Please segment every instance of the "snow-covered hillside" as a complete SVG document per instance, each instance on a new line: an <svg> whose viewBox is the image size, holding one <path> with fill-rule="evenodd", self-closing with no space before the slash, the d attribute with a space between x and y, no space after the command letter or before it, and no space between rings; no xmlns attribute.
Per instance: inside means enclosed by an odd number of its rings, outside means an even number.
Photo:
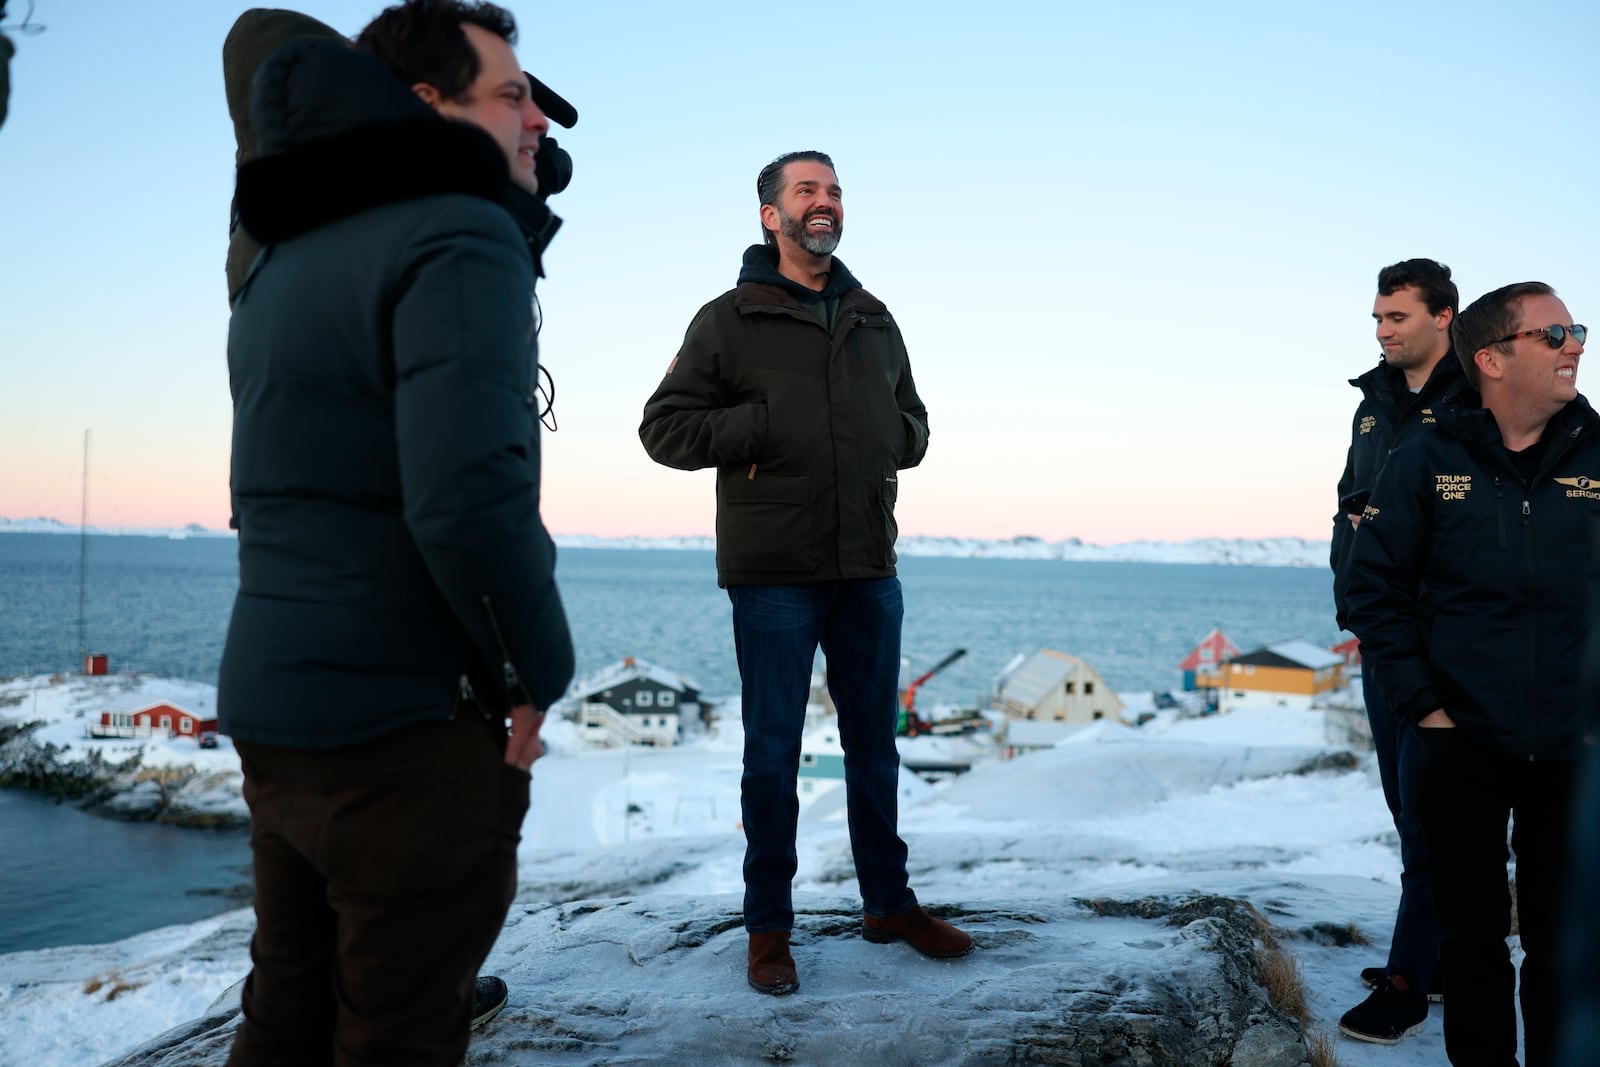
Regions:
<svg viewBox="0 0 1600 1067"><path fill-rule="evenodd" d="M1248 901L1276 927L1304 971L1314 1026L1327 1030L1364 995L1358 970L1383 961L1398 888L1397 844L1369 758L1354 770L1333 770L1322 713L1262 709L1190 721L1166 716L1137 729L1098 723L1052 749L1008 761L988 761L942 789L908 778L903 786L901 824L918 895L972 927L981 949L965 962L927 961L900 947L869 946L854 933L854 883L843 812L819 805L802 816L798 886L800 994L780 1002L747 990L738 903L743 839L738 826L739 716L726 708L715 732L673 750L586 750L565 723L548 727L549 755L534 768L532 805L523 836L519 900L487 967L511 981L511 1007L475 1040L471 1063L734 1062L754 1048L800 1064L848 1064L844 1049L870 1049L877 1064L942 1061L904 1057L936 1047L964 1050L943 1063L994 1063L1014 1037L1133 1017L1164 989L1193 1011L1208 1011L1197 989L1218 981L1213 952L1184 956L1183 943L1212 944L1228 935L1208 920L1179 919L1182 901L1208 894ZM103 1062L196 1015L246 972L249 912L236 912L107 946L45 950L0 957L0 1065ZM1392 1049L1338 1041L1343 1067L1416 1067L1443 1061L1437 1007L1425 1032ZM197 1063L225 1044L232 1017L226 999L188 1038ZM1177 909L1169 918L1146 916L1149 900Z"/></svg>
<svg viewBox="0 0 1600 1067"><path fill-rule="evenodd" d="M1036 559L1099 562L1133 562L1312 567L1327 566L1329 546L1327 541L1293 537L1246 539L1206 538L1181 541L1137 541L1107 545L1086 544L1075 537L1055 542L1027 536L1004 539L981 539L908 534L897 541L899 555L973 558ZM559 547L614 549L714 550L714 539L707 536L630 536L608 537L580 534L558 534L554 538ZM234 536L232 531L215 531L193 524L179 529L89 527L91 533L113 535L121 534L178 538ZM0 532L76 534L79 528L51 519L0 519Z"/></svg>

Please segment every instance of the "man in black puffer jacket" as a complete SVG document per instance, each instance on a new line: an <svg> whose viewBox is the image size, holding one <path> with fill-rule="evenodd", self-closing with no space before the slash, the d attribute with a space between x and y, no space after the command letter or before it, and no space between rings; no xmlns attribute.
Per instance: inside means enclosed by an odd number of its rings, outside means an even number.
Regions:
<svg viewBox="0 0 1600 1067"><path fill-rule="evenodd" d="M514 22L494 5L415 0L382 13L357 42L297 44L270 57L254 79L252 113L258 157L239 169L239 221L264 247L236 295L228 356L235 414L232 488L240 535L240 586L222 663L218 714L241 754L251 812L258 922L233 1064L327 1061L335 1049L357 1061L458 1064L466 1048L475 974L498 933L515 889L516 852L542 713L570 681L574 653L554 579L554 548L540 520L532 287L551 218L533 193L537 141L547 126L511 49Z"/></svg>
<svg viewBox="0 0 1600 1067"><path fill-rule="evenodd" d="M1521 1003L1529 1067L1552 1063L1558 1026L1557 923L1566 874L1575 764L1582 750L1581 675L1591 538L1600 514L1600 419L1575 389L1584 333L1547 284L1522 283L1490 292L1460 313L1453 327L1454 348L1483 405L1464 392L1460 406L1440 409L1437 428L1395 451L1379 476L1352 544L1346 591L1351 628L1375 657L1378 681L1396 714L1416 724L1419 743L1418 792L1441 935L1440 960L1446 980L1444 1031L1451 1063L1508 1065L1516 1062L1515 977L1506 946L1510 913L1505 848L1508 819L1516 855L1517 909L1522 948Z"/></svg>
<svg viewBox="0 0 1600 1067"><path fill-rule="evenodd" d="M1381 269L1372 313L1383 354L1379 365L1350 382L1363 393L1352 423L1347 463L1339 484L1332 543L1336 615L1340 628L1347 628L1343 583L1349 548L1372 487L1391 450L1436 423L1434 409L1465 384L1460 364L1450 349L1450 328L1460 300L1448 267L1430 259L1411 259ZM1376 661L1369 649L1362 648L1363 694L1384 796L1400 839L1401 895L1386 965L1361 971L1373 993L1341 1018L1341 1031L1360 1040L1391 1043L1419 1030L1428 1013L1427 994L1433 991L1439 941L1415 791L1416 740L1412 724L1394 715L1374 678Z"/></svg>

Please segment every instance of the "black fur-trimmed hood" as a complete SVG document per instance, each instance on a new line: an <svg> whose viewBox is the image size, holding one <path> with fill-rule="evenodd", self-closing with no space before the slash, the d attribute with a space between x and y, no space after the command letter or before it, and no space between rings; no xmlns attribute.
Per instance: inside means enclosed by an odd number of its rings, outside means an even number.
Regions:
<svg viewBox="0 0 1600 1067"><path fill-rule="evenodd" d="M376 206L432 195L458 193L478 196L508 208L527 237L535 262L560 222L536 196L515 197L504 154L487 133L468 123L446 120L421 101L378 60L339 43L318 41L293 45L272 55L258 70L252 87L251 113L256 135L257 158L239 167L236 194L240 224L263 245L281 242Z"/></svg>

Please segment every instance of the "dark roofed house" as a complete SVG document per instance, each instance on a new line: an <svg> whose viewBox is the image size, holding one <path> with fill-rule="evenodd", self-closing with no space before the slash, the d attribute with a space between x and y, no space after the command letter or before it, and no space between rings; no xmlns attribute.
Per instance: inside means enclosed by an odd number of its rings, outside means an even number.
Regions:
<svg viewBox="0 0 1600 1067"><path fill-rule="evenodd" d="M698 717L703 712L698 687L687 677L635 657L628 657L577 683L578 720L586 740L599 745L639 744L669 746L679 743L683 716Z"/></svg>
<svg viewBox="0 0 1600 1067"><path fill-rule="evenodd" d="M1344 657L1307 641L1289 641L1265 647L1236 657L1224 664L1219 685L1219 711L1226 711L1239 706L1273 706L1310 708L1316 698L1344 685Z"/></svg>

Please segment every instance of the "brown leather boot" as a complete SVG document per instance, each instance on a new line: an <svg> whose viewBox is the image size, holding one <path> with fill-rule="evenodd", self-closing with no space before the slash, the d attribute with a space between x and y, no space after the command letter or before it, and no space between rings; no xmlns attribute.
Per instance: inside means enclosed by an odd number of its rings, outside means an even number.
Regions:
<svg viewBox="0 0 1600 1067"><path fill-rule="evenodd" d="M926 913L918 906L896 915L881 918L868 915L864 916L863 935L867 940L876 943L890 943L897 940L904 941L923 954L934 958L954 958L968 955L975 947L972 938L951 924Z"/></svg>
<svg viewBox="0 0 1600 1067"><path fill-rule="evenodd" d="M747 978L750 986L760 992L771 995L787 995L797 990L799 985L795 964L790 951L790 931L779 930L749 934Z"/></svg>

